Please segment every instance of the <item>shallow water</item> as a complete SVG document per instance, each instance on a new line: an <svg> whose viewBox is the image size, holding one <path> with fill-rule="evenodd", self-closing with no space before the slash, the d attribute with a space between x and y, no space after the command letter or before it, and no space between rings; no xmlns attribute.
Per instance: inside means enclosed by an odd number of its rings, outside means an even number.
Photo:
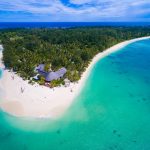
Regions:
<svg viewBox="0 0 150 150"><path fill-rule="evenodd" d="M60 120L41 120L25 118L20 119L10 116L5 113L1 112L0 115L0 150L11 150L9 149L18 150L150 150L150 96L150 40L144 40L138 42L132 43L121 50L106 57L97 63L94 67L82 91L66 114Z"/></svg>

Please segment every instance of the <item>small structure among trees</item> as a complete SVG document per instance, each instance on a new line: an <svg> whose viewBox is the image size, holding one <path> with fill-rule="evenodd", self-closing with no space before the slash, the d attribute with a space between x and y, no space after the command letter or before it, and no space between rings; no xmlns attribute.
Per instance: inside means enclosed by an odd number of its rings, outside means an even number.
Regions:
<svg viewBox="0 0 150 150"><path fill-rule="evenodd" d="M67 69L63 67L57 71L53 72L55 71L48 71L50 72L45 71L45 64L41 64L35 68L35 71L37 71L39 75L43 76L46 82L50 82L54 80L58 80L62 78L63 78L67 71Z"/></svg>

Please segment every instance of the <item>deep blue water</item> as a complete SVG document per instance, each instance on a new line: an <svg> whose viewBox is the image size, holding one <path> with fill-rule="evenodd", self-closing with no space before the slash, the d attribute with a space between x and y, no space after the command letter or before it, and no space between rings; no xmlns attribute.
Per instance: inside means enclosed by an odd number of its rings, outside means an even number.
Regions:
<svg viewBox="0 0 150 150"><path fill-rule="evenodd" d="M1 30L3 28L62 28L77 27L94 26L150 26L150 22L0 22L0 26Z"/></svg>

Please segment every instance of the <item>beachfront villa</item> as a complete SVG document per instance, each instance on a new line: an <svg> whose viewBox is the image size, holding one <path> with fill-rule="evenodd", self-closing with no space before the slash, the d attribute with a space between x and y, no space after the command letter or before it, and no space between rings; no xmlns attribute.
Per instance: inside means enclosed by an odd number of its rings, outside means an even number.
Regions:
<svg viewBox="0 0 150 150"><path fill-rule="evenodd" d="M52 71L47 72L44 70L45 66L45 64L41 64L35 68L35 72L36 71L41 75L44 77L46 82L50 82L54 80L57 80L63 78L64 74L65 75L67 71L67 69L63 67L57 71L56 72ZM38 79L36 75L35 77L33 78L37 80Z"/></svg>

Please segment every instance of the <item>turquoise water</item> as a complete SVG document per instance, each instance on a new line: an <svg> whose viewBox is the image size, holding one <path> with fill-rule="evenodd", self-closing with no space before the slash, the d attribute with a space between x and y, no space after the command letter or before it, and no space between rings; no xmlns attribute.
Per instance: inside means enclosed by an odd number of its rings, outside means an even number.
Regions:
<svg viewBox="0 0 150 150"><path fill-rule="evenodd" d="M0 79L2 76L2 70L0 68Z"/></svg>
<svg viewBox="0 0 150 150"><path fill-rule="evenodd" d="M97 63L94 67L83 89L72 106L64 116L58 120L41 120L25 118L19 119L8 115L2 112L0 114L0 150L78 150L150 150L150 72L150 40L144 40L138 42L132 43L121 50L106 57Z"/></svg>

